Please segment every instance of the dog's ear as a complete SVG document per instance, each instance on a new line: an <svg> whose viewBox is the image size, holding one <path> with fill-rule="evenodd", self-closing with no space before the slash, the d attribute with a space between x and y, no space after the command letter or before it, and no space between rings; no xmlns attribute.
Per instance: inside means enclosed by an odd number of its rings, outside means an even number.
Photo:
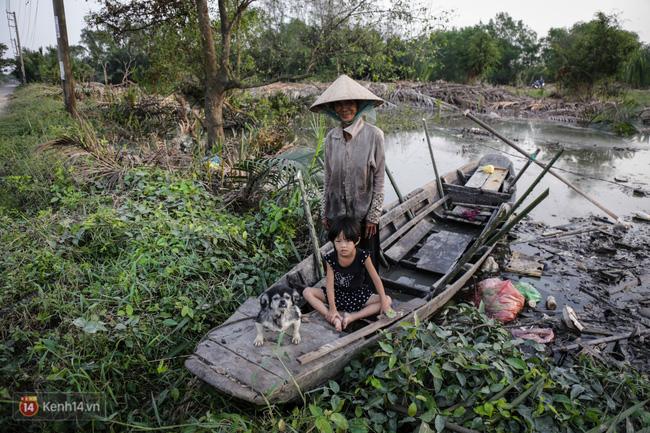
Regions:
<svg viewBox="0 0 650 433"><path fill-rule="evenodd" d="M292 298L294 305L296 305L301 301L302 297L300 293L295 289L294 289L292 293Z"/></svg>
<svg viewBox="0 0 650 433"><path fill-rule="evenodd" d="M263 293L260 297L259 299L261 308L264 309L268 307L269 303L269 298L267 293Z"/></svg>

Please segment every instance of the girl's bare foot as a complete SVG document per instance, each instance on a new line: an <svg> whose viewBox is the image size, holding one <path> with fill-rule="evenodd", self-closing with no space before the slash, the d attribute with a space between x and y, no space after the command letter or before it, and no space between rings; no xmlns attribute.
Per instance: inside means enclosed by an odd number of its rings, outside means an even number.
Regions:
<svg viewBox="0 0 650 433"><path fill-rule="evenodd" d="M342 317L338 315L332 320L331 324L336 328L334 329L338 332L341 332L343 328L343 321L344 319L340 318Z"/></svg>
<svg viewBox="0 0 650 433"><path fill-rule="evenodd" d="M349 323L351 323L350 316L348 313L344 313L341 323L342 329L346 329Z"/></svg>

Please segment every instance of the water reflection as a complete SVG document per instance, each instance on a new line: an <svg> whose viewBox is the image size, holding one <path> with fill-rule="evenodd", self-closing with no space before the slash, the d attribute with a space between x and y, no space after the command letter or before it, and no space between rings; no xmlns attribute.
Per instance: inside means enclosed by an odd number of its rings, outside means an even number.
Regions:
<svg viewBox="0 0 650 433"><path fill-rule="evenodd" d="M547 122L495 120L489 122L495 129L527 151L532 152L537 148L541 149L539 160L548 161L561 148L565 149L562 158L556 163L556 167L589 176L601 178L614 183L603 182L564 172L559 173L585 191L595 196L605 205L620 215L626 215L635 210L650 212L650 198L632 196L632 188L650 189L650 144L647 137L638 136L631 139L625 139L596 130L562 125ZM498 140L479 135L463 134L463 131L477 126L466 119L448 119L430 127L430 135L438 167L441 172L446 172L490 152L500 151L518 155L512 148ZM433 171L423 131L403 131L386 134L386 161L393 172L403 194L434 178ZM559 224L571 217L600 213L599 209L551 176L547 176L542 183L551 189L551 195L531 214L534 218L552 224ZM518 186L523 190L541 170L533 165L524 175ZM386 189L386 202L395 201L396 195L388 183ZM515 166L518 170L524 165L525 159L512 157ZM624 184L616 184L613 177L626 177L630 180Z"/></svg>

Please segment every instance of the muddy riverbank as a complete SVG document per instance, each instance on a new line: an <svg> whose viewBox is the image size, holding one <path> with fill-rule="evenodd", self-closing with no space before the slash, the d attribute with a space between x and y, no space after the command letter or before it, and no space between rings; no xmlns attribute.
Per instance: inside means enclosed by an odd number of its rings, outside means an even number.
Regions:
<svg viewBox="0 0 650 433"><path fill-rule="evenodd" d="M597 217L575 219L564 225L553 227L526 219L510 233L508 240L495 255L500 267L499 273L478 275L476 281L491 276L530 283L541 293L543 299L533 308L526 305L516 320L506 325L509 329L538 327L553 329L556 338L546 349L554 353L558 362L564 362L567 355L569 360L581 351L618 367L627 364L643 371L650 371L650 336L626 338L617 341L581 347L565 351L560 347L573 343L587 342L595 339L639 332L650 328L650 222L637 219L628 219L628 228L622 228ZM542 276L524 276L522 271L512 272L505 271L514 253L543 265ZM568 326L563 313L565 305L576 311L577 319L584 327L581 331ZM545 301L548 296L553 296L558 304L556 308L548 308Z"/></svg>

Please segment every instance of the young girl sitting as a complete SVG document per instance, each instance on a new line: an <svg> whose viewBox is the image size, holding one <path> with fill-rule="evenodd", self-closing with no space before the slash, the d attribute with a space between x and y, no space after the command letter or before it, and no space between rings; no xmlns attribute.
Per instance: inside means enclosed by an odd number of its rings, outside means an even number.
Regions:
<svg viewBox="0 0 650 433"><path fill-rule="evenodd" d="M321 288L311 287L304 289L303 295L312 307L323 315L335 328L339 332L354 321L380 312L385 313L391 311L391 298L385 294L384 288L380 278L366 250L357 248L360 238L360 224L347 216L333 220L328 235L329 240L334 244L334 251L324 256L326 264L326 286ZM366 272L370 277L371 281L366 281ZM343 316L338 312L343 311ZM371 283L377 291L372 288Z"/></svg>

